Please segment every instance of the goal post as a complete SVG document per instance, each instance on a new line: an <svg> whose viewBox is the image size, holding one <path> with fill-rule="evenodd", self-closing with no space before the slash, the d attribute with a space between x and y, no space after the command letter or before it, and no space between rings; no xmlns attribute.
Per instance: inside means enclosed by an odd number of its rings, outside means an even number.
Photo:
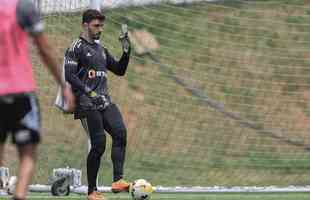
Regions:
<svg viewBox="0 0 310 200"><path fill-rule="evenodd" d="M104 9L106 19L101 41L110 52L118 58L121 54L121 48L118 39L122 24L127 23L132 41L133 51L126 75L120 78L109 72L108 79L111 96L122 112L128 131L128 143L125 167L125 178L129 180L144 178L156 186L158 192L174 191L179 192L239 192L272 192L309 191L310 175L310 135L310 72L309 3L305 1L198 1L147 1L127 1L131 6L116 6L126 1L83 1L78 0L64 1L55 1L41 0L41 7L45 14L46 29L61 60L66 49L80 33L81 11L90 8L100 9L108 5L110 9ZM39 97L41 101L44 138L38 161L38 170L34 182L44 184L54 168L71 167L83 170L83 184L86 184L87 137L79 121L75 121L70 115L64 116L49 105L55 97L56 90L51 77L42 72L42 66L33 52L35 72L39 85ZM99 185L110 186L112 179L112 163L110 158L111 140L107 133L107 148L101 165ZM146 45L144 52L141 44ZM78 187L79 192L85 191Z"/></svg>

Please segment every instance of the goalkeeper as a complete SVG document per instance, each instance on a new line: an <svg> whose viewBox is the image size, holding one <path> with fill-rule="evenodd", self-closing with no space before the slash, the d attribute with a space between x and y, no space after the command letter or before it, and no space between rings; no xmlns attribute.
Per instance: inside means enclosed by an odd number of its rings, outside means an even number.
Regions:
<svg viewBox="0 0 310 200"><path fill-rule="evenodd" d="M112 101L108 92L107 73L110 71L119 76L124 76L129 62L130 50L130 43L127 33L123 33L119 38L122 44L123 53L119 61L116 61L106 48L98 42L104 26L105 16L97 10L90 9L83 12L82 23L83 30L80 36L67 51L65 55L65 78L71 85L77 100L77 105L74 114L75 119L80 119L89 136L91 144L91 148L88 154L87 159L88 200L95 200L104 199L103 195L98 193L96 183L101 157L105 151L106 143L106 138L105 131L111 135L112 139L112 146L111 157L113 165L113 176L112 191L115 192L129 191L129 183L123 179L123 170L125 157L127 138L127 131L121 114L118 108Z"/></svg>

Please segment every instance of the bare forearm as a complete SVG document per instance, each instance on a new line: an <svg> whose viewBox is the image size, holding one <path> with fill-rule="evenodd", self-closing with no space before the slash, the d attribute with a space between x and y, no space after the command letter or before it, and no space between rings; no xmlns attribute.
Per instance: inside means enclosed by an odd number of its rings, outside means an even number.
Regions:
<svg viewBox="0 0 310 200"><path fill-rule="evenodd" d="M52 50L51 46L50 46L44 33L41 33L41 34L35 37L34 36L34 41L37 46L39 50L39 53L44 63L51 72L58 84L60 84L63 88L64 86L64 82L61 75L59 64L56 59Z"/></svg>
<svg viewBox="0 0 310 200"><path fill-rule="evenodd" d="M40 33L36 35L33 35L34 41L38 49L44 63L50 71L59 85L62 87L62 92L67 106L65 107L66 111L70 112L74 110L75 106L75 99L71 89L70 85L66 84L62 77L60 70L59 65L49 44L46 36L44 33Z"/></svg>

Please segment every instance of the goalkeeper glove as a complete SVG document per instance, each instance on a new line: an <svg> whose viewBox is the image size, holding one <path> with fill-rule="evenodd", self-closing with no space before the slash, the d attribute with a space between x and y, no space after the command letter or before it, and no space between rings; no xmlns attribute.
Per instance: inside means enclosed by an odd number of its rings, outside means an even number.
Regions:
<svg viewBox="0 0 310 200"><path fill-rule="evenodd" d="M107 101L106 102L106 98L104 96L100 96L98 95L96 96L91 98L92 103L97 106L105 106Z"/></svg>
<svg viewBox="0 0 310 200"><path fill-rule="evenodd" d="M97 94L96 92L92 91L88 93L88 95L90 98L93 104L97 106L102 105L106 104L105 103L105 99L104 97Z"/></svg>
<svg viewBox="0 0 310 200"><path fill-rule="evenodd" d="M122 24L122 28L121 33L119 37L119 41L120 41L122 46L123 52L128 53L130 51L131 47L130 41L128 35L128 29L126 24Z"/></svg>
<svg viewBox="0 0 310 200"><path fill-rule="evenodd" d="M101 108L101 107L104 108L106 107L108 102L106 98L105 97L105 96L98 95L96 92L92 91L91 90L88 94L89 98L90 96L91 101L96 107Z"/></svg>

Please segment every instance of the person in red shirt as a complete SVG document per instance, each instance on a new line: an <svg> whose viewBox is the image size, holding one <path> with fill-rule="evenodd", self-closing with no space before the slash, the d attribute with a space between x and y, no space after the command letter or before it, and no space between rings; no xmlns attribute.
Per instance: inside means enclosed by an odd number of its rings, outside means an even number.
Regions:
<svg viewBox="0 0 310 200"><path fill-rule="evenodd" d="M38 49L42 59L54 77L57 83L61 86L66 103L68 111L72 111L75 106L75 99L72 93L70 86L66 84L61 75L58 63L55 58L47 39L39 13L33 4L30 0L1 0L0 9L0 104L0 166L2 163L4 144L9 134L11 134L13 143L16 144L20 161L18 179L13 200L22 200L26 199L28 187L34 172L36 157L37 145L40 141L40 116L37 98L35 94L36 86L33 76L32 67L28 51L28 35L33 39L34 43Z"/></svg>

